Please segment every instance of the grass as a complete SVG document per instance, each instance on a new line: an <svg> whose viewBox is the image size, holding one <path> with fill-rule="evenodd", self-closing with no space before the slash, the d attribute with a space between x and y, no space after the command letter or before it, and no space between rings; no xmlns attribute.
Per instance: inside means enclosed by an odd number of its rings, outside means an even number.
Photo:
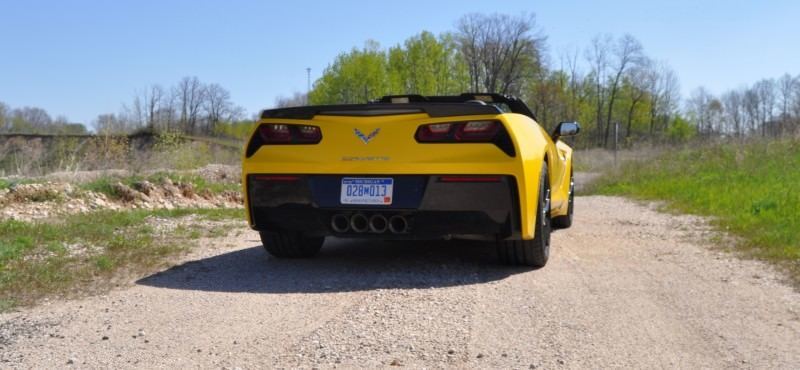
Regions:
<svg viewBox="0 0 800 370"><path fill-rule="evenodd" d="M0 221L0 312L18 305L27 305L49 296L69 296L88 291L107 289L111 278L125 272L141 272L163 264L168 258L186 250L188 240L208 236L224 235L229 226L222 225L210 227L196 221L217 221L235 219L241 220L244 216L242 209L179 209L175 210L154 210L106 211L68 216L60 223L35 222L31 223L11 220ZM182 225L168 232L160 232L147 222L147 217L176 218L195 215L199 218L186 227Z"/></svg>
<svg viewBox="0 0 800 370"><path fill-rule="evenodd" d="M223 182L211 182L198 175L190 175L178 174L170 172L160 172L146 176L140 176L136 175L119 178L110 176L101 177L92 181L80 184L79 187L84 190L102 193L110 197L115 198L119 197L113 186L115 183L120 182L131 187L134 183L142 181L148 181L155 184L162 184L167 178L174 183L190 183L194 188L195 192L200 193L207 190L213 194L218 194L227 191L241 191L241 185L237 183Z"/></svg>
<svg viewBox="0 0 800 370"><path fill-rule="evenodd" d="M794 280L800 284L800 169L800 142L796 140L781 141L719 144L704 148L679 150L663 153L650 161L640 161L625 163L619 170L608 173L594 184L594 191L601 194L630 196L641 199L666 201L670 209L711 217L716 226L739 237L741 241L739 247L754 257L773 262L788 268Z"/></svg>

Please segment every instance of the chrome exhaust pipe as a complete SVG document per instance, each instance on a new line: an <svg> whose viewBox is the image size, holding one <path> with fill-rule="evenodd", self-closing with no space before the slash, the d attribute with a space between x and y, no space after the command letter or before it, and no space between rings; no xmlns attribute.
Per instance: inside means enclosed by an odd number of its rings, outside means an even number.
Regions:
<svg viewBox="0 0 800 370"><path fill-rule="evenodd" d="M331 227L335 232L340 233L344 233L350 230L350 220L347 215L343 214L337 214L332 217L331 222Z"/></svg>
<svg viewBox="0 0 800 370"><path fill-rule="evenodd" d="M397 234L402 233L406 233L408 230L408 222L404 216L398 215L394 215L389 219L388 226L391 232Z"/></svg>
<svg viewBox="0 0 800 370"><path fill-rule="evenodd" d="M364 214L358 213L353 215L350 219L350 227L354 232L361 233L367 232L369 229L369 220Z"/></svg>
<svg viewBox="0 0 800 370"><path fill-rule="evenodd" d="M373 214L369 219L369 227L371 232L376 233L384 233L388 228L388 221L383 215L379 214Z"/></svg>

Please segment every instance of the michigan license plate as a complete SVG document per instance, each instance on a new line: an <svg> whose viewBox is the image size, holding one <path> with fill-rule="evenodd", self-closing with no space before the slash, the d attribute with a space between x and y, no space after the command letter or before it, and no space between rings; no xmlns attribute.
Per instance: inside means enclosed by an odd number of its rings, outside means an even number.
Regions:
<svg viewBox="0 0 800 370"><path fill-rule="evenodd" d="M340 200L341 204L376 205L391 205L393 194L393 178L343 178L341 181L341 195Z"/></svg>

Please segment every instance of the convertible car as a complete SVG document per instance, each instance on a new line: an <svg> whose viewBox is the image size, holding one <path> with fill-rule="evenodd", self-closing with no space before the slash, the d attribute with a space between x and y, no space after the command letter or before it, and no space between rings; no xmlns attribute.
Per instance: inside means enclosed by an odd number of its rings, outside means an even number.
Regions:
<svg viewBox="0 0 800 370"><path fill-rule="evenodd" d="M275 257L311 257L319 251L327 237L422 240L460 238L486 240L495 243L500 261L511 265L544 266L549 258L551 229L571 227L573 214L572 149L559 139L577 134L580 129L576 122L563 122L549 135L536 121L534 115L521 100L497 94L463 94L458 96L389 96L364 104L309 106L264 110L246 146L243 161L243 187L250 226L259 232L265 249Z"/></svg>

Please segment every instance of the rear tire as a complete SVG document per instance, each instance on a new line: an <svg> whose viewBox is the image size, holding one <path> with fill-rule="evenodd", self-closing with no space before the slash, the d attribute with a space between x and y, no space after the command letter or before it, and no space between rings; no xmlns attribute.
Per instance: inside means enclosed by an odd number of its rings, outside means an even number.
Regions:
<svg viewBox="0 0 800 370"><path fill-rule="evenodd" d="M550 214L550 188L547 164L545 161L541 168L536 224L534 228L535 235L533 240L497 240L496 245L499 259L502 263L510 265L519 265L535 267L539 268L545 266L549 258L551 225Z"/></svg>
<svg viewBox="0 0 800 370"><path fill-rule="evenodd" d="M299 232L285 232L260 232L260 236L262 241L263 246L268 253L275 257L282 258L307 258L312 257L318 253L324 242L324 237L308 238L303 235Z"/></svg>
<svg viewBox="0 0 800 370"><path fill-rule="evenodd" d="M574 178L571 170L570 173L570 182L569 186L568 207L567 215L554 217L552 220L552 225L554 229L565 229L571 227L573 221L574 205Z"/></svg>

